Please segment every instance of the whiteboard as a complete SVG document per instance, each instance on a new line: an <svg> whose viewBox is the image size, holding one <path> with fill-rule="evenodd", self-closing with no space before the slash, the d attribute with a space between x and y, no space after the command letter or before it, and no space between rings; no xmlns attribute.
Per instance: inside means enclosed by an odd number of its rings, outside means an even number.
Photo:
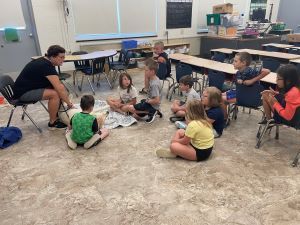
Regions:
<svg viewBox="0 0 300 225"><path fill-rule="evenodd" d="M71 0L71 10L73 15L75 28L76 40L87 40L108 39L130 37L136 37L143 34L147 35L152 34L152 35L157 33L157 0L90 0L86 1L80 0Z"/></svg>
<svg viewBox="0 0 300 225"><path fill-rule="evenodd" d="M25 27L25 23L22 9L20 0L1 0L0 15L0 30L1 28L10 27Z"/></svg>

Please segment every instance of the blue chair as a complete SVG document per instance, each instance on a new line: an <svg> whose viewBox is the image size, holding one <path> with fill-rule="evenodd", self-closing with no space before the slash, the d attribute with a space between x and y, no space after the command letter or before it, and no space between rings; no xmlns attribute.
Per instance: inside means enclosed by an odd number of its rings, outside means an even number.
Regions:
<svg viewBox="0 0 300 225"><path fill-rule="evenodd" d="M133 56L133 52L125 49L122 49L120 53L118 61L114 62L114 61L109 62L109 69L113 71L112 84L113 86L115 82L117 80L119 76L122 72L126 72L127 74L128 65L129 67L130 60Z"/></svg>
<svg viewBox="0 0 300 225"><path fill-rule="evenodd" d="M179 88L179 81L181 78L182 77L188 75L192 76L193 71L191 66L190 66L186 64L178 63L175 68L176 70L176 82L175 82L170 86L169 93L167 95L167 99L169 96L169 101L171 101L173 93L175 93L175 90Z"/></svg>
<svg viewBox="0 0 300 225"><path fill-rule="evenodd" d="M222 64L225 60L227 58L225 53L219 52L214 52L213 56L210 58L215 61L222 62Z"/></svg>
<svg viewBox="0 0 300 225"><path fill-rule="evenodd" d="M167 81L168 83L167 97L168 99L168 94L171 86L174 84L174 79L170 76L172 75L168 74L167 67L166 63L158 63L158 68L157 75L159 78L159 79L163 81L163 83L161 87L161 91L162 90L164 86L164 82Z"/></svg>
<svg viewBox="0 0 300 225"><path fill-rule="evenodd" d="M262 86L260 84L256 83L256 84L249 86L238 84L236 86L236 103L232 104L228 109L228 115L232 114L231 118L237 120L238 108L240 106L244 108L250 108L249 113L251 112L250 110L252 109L261 111L264 116L264 113L261 108L262 104L261 96L261 92L264 90Z"/></svg>
<svg viewBox="0 0 300 225"><path fill-rule="evenodd" d="M288 53L293 54L295 54L300 55L300 49L294 48L289 48L288 51Z"/></svg>
<svg viewBox="0 0 300 225"><path fill-rule="evenodd" d="M296 111L294 116L291 121L287 121L283 123L275 123L275 121L273 119L268 121L267 124L262 124L260 125L256 136L257 136L257 143L255 147L258 149L261 145L262 140L268 129L270 134L272 128L276 126L276 130L275 139L279 139L279 128L281 125L285 125L297 129L295 130L299 130L300 128L300 107L298 107ZM300 151L298 151L291 165L294 167L297 166L299 158L300 158Z"/></svg>
<svg viewBox="0 0 300 225"><path fill-rule="evenodd" d="M270 46L265 46L265 51L276 52L280 52L280 49L278 47L272 46L268 45Z"/></svg>
<svg viewBox="0 0 300 225"><path fill-rule="evenodd" d="M97 87L98 86L101 84L99 82L101 73L102 74L104 74L107 81L111 89L112 89L112 86L108 77L106 73L103 73L105 61L105 58L98 58L90 60L89 61L89 68L84 69L82 70L83 74L80 87L78 84L78 88L81 92L82 90L82 88L84 77L87 77L90 87L94 95L95 95L95 91L91 82L89 78L91 75L93 78L93 82L96 75L98 75Z"/></svg>
<svg viewBox="0 0 300 225"><path fill-rule="evenodd" d="M263 68L269 69L270 71L274 72L278 71L277 70L280 66L280 61L276 59L272 58L264 57L262 60L262 64Z"/></svg>
<svg viewBox="0 0 300 225"><path fill-rule="evenodd" d="M73 83L75 86L75 79L77 80L76 74L78 73L76 72L82 72L83 69L87 69L91 66L89 64L89 60L77 60L79 61L74 61L75 70L73 72ZM84 51L76 51L78 52L73 52L72 55L81 55L88 54L88 52Z"/></svg>
<svg viewBox="0 0 300 225"><path fill-rule="evenodd" d="M208 86L211 87L215 87L219 89L219 90L223 92L224 91L226 90L223 90L223 85L225 81L225 73L219 71L211 70L209 68L208 73Z"/></svg>

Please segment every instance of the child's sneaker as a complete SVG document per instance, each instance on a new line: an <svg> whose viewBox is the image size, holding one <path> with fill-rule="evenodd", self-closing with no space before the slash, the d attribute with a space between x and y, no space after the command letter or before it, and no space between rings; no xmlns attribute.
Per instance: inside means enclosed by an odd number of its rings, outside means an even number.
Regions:
<svg viewBox="0 0 300 225"><path fill-rule="evenodd" d="M187 125L183 122L181 121L177 121L176 120L175 125L178 129L186 129Z"/></svg>
<svg viewBox="0 0 300 225"><path fill-rule="evenodd" d="M67 129L66 132L65 136L66 138L67 143L70 149L71 148L73 150L75 150L77 147L77 143L72 140L71 137L71 133L72 133L71 131Z"/></svg>
<svg viewBox="0 0 300 225"><path fill-rule="evenodd" d="M156 151L156 155L161 158L176 158L176 155L171 152L170 150L166 149L159 149L157 150Z"/></svg>
<svg viewBox="0 0 300 225"><path fill-rule="evenodd" d="M99 134L97 133L98 134L94 134L92 138L91 138L84 144L84 148L88 149L92 147L97 145L97 144L101 142L101 138Z"/></svg>
<svg viewBox="0 0 300 225"><path fill-rule="evenodd" d="M157 114L157 111L155 111L154 114L150 115L152 114L148 114L148 120L147 118L145 122L148 123L152 123L154 120Z"/></svg>

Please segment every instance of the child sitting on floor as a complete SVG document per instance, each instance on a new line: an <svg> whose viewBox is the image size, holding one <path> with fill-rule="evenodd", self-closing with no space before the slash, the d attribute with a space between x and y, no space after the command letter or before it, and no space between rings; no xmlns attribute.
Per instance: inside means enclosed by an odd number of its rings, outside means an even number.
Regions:
<svg viewBox="0 0 300 225"><path fill-rule="evenodd" d="M171 110L176 116L169 117L171 122L179 121L183 121L186 113L186 106L187 102L193 99L200 99L200 97L199 93L196 92L193 87L193 81L191 76L190 75L186 75L186 76L181 77L179 81L179 86L180 90L183 94L185 97L185 101L174 100L174 101L171 107Z"/></svg>
<svg viewBox="0 0 300 225"><path fill-rule="evenodd" d="M112 110L120 113L123 114L128 112L128 106L136 104L137 92L136 88L133 86L132 79L130 75L126 73L122 73L119 78L119 88L118 86L119 99L117 99L110 97L107 100L108 105L110 106Z"/></svg>
<svg viewBox="0 0 300 225"><path fill-rule="evenodd" d="M266 118L259 124L268 124L274 121L270 121L273 113L273 118L276 123L281 123L289 125L294 116L296 111L300 106L300 75L298 69L293 65L285 65L287 66L280 67L277 72L277 86L281 92L274 91L273 89L263 91L262 93L263 101L263 105Z"/></svg>
<svg viewBox="0 0 300 225"><path fill-rule="evenodd" d="M186 120L188 124L186 130L181 129L177 130L174 136L171 141L170 150L166 149L158 149L155 154L159 157L169 158L173 158L179 156L185 159L196 161L202 161L208 159L213 149L214 142L214 138L212 126L207 117L204 108L203 104L198 100L192 100L187 103L186 116Z"/></svg>
<svg viewBox="0 0 300 225"><path fill-rule="evenodd" d="M148 115L148 118L146 119L146 123L152 123L157 115L161 117L163 116L162 115L159 110L160 106L161 94L161 84L159 79L156 75L158 67L158 64L152 59L148 59L145 63L145 76L150 79L149 80L149 85L148 98L146 99L142 99L140 103L133 105L129 105L128 109L133 115L136 119L138 119L147 115Z"/></svg>
<svg viewBox="0 0 300 225"><path fill-rule="evenodd" d="M103 139L108 136L108 129L105 128L99 129L104 123L104 118L100 117L96 118L96 117L90 114L93 110L95 102L93 95L84 95L81 99L80 105L82 112L77 113L71 118L70 122L70 126L66 133L66 138L68 145L71 149L77 149L77 144L84 145L84 148L88 149L98 144Z"/></svg>

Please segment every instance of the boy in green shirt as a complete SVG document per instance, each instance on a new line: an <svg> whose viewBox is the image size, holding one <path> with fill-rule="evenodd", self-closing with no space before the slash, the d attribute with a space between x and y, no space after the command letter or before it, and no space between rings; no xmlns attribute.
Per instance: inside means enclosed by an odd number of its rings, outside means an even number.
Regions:
<svg viewBox="0 0 300 225"><path fill-rule="evenodd" d="M106 137L108 136L108 129L105 128L99 129L103 123L103 118L101 117L97 118L90 114L93 110L95 102L94 97L90 95L84 95L81 99L80 105L82 112L76 114L71 118L70 123L71 128L66 132L66 137L68 145L71 149L76 149L78 143L82 145L87 149L93 147Z"/></svg>

